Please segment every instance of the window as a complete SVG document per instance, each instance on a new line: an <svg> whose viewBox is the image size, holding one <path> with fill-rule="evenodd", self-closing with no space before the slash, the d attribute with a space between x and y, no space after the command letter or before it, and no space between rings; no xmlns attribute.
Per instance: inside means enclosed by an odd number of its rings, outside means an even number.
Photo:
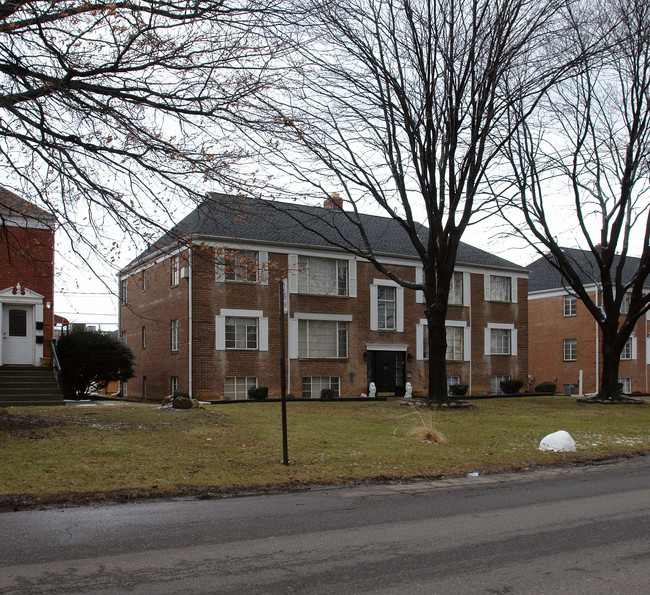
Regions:
<svg viewBox="0 0 650 595"><path fill-rule="evenodd" d="M146 347L146 327L144 326L142 326L142 349L145 349Z"/></svg>
<svg viewBox="0 0 650 595"><path fill-rule="evenodd" d="M127 381L120 381L120 391L122 394L122 396L128 396L128 386Z"/></svg>
<svg viewBox="0 0 650 595"><path fill-rule="evenodd" d="M226 349L258 349L258 318L252 317L238 317L228 316L225 320L225 345Z"/></svg>
<svg viewBox="0 0 650 595"><path fill-rule="evenodd" d="M143 270L141 274L141 281L142 291L145 292L146 290L147 283L146 270Z"/></svg>
<svg viewBox="0 0 650 595"><path fill-rule="evenodd" d="M464 334L465 330L463 327L455 326L446 326L446 340L447 344L446 357L447 360L464 360ZM428 344L427 346L427 353L428 351Z"/></svg>
<svg viewBox="0 0 650 595"><path fill-rule="evenodd" d="M500 386L501 382L506 381L511 379L510 375L494 375L490 377L490 394L504 394Z"/></svg>
<svg viewBox="0 0 650 595"><path fill-rule="evenodd" d="M447 376L447 394L451 396L451 386L460 384L460 377L458 376Z"/></svg>
<svg viewBox="0 0 650 595"><path fill-rule="evenodd" d="M8 327L10 337L28 337L27 328L27 312L22 309L12 309L8 311Z"/></svg>
<svg viewBox="0 0 650 595"><path fill-rule="evenodd" d="M396 287L388 286L378 286L377 289L378 294L377 299L378 321L378 329L383 330L394 330L396 327Z"/></svg>
<svg viewBox="0 0 650 595"><path fill-rule="evenodd" d="M620 358L622 360L630 360L635 359L634 355L634 347L633 349L634 338L630 337L626 342L622 350Z"/></svg>
<svg viewBox="0 0 650 595"><path fill-rule="evenodd" d="M179 321L179 319L171 320L170 329L170 347L171 351L178 351L179 347Z"/></svg>
<svg viewBox="0 0 650 595"><path fill-rule="evenodd" d="M124 278L121 282L121 303L123 304L127 304L128 302L128 280Z"/></svg>
<svg viewBox="0 0 650 595"><path fill-rule="evenodd" d="M249 376L239 376L237 377L225 377L224 382L224 397L228 399L239 400L248 398L248 389L257 387L257 377Z"/></svg>
<svg viewBox="0 0 650 595"><path fill-rule="evenodd" d="M494 328L490 330L490 354L497 355L509 355L511 352L511 333L510 329L504 329Z"/></svg>
<svg viewBox="0 0 650 595"><path fill-rule="evenodd" d="M577 361L577 339L565 339L563 343L563 357L564 361Z"/></svg>
<svg viewBox="0 0 650 595"><path fill-rule="evenodd" d="M123 343L127 344L127 331L122 331L121 335L121 339Z"/></svg>
<svg viewBox="0 0 650 595"><path fill-rule="evenodd" d="M347 347L348 327L347 322L326 320L306 320L300 319L298 323L298 357L313 358L347 358Z"/></svg>
<svg viewBox="0 0 650 595"><path fill-rule="evenodd" d="M511 301L511 277L499 276L490 275L490 301L509 302Z"/></svg>
<svg viewBox="0 0 650 595"><path fill-rule="evenodd" d="M256 282L258 279L259 259L258 252L254 251L234 251L230 253L222 256L225 262L224 280L228 282ZM217 266L223 266L220 262ZM217 256L218 260L221 257Z"/></svg>
<svg viewBox="0 0 650 595"><path fill-rule="evenodd" d="M470 348L470 331L465 322L449 320L446 323L446 359L450 361L469 361L470 357L469 346ZM430 358L428 325L426 319L421 319L416 328L416 358L419 360L426 360Z"/></svg>
<svg viewBox="0 0 650 595"><path fill-rule="evenodd" d="M463 305L463 272L454 272L452 277L449 294L449 305Z"/></svg>
<svg viewBox="0 0 650 595"><path fill-rule="evenodd" d="M329 295L348 296L348 261L332 259L304 256L300 255L298 258L298 293L309 294Z"/></svg>
<svg viewBox="0 0 650 595"><path fill-rule="evenodd" d="M374 279L370 287L370 330L374 331L383 330L389 330L399 332L404 332L404 288L398 285L394 281L383 279Z"/></svg>
<svg viewBox="0 0 650 595"><path fill-rule="evenodd" d="M620 312L622 314L628 314L629 312L630 303L631 299L631 294L629 293L625 293L623 297L623 299L621 303Z"/></svg>
<svg viewBox="0 0 650 595"><path fill-rule="evenodd" d="M311 377L302 377L302 394L303 398L320 398L321 390L324 389L331 389L335 391L336 396L340 396L340 378L333 376L311 376Z"/></svg>
<svg viewBox="0 0 650 595"><path fill-rule="evenodd" d="M220 314L216 316L216 350L251 350L268 351L268 318L263 316L263 311L259 310L237 309L221 309Z"/></svg>
<svg viewBox="0 0 650 595"><path fill-rule="evenodd" d="M147 377L145 376L143 376L142 381L142 395L145 399L147 396Z"/></svg>
<svg viewBox="0 0 650 595"><path fill-rule="evenodd" d="M177 376L172 376L170 386L172 396L178 390L179 384L179 380Z"/></svg>
<svg viewBox="0 0 650 595"><path fill-rule="evenodd" d="M180 281L180 261L179 256L174 256L171 260L171 277L170 281L172 287L179 285Z"/></svg>
<svg viewBox="0 0 650 595"><path fill-rule="evenodd" d="M618 382L622 385L621 387L621 391L626 394L630 394L632 391L632 378L630 377L621 377L623 378L618 378Z"/></svg>
<svg viewBox="0 0 650 595"><path fill-rule="evenodd" d="M576 316L577 312L577 297L572 295L566 295L563 299L563 307L564 317Z"/></svg>

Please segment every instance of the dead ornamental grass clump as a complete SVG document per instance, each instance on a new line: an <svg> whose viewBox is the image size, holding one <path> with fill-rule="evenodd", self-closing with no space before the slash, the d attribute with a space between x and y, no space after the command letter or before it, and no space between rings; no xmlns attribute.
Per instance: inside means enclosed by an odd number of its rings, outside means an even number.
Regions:
<svg viewBox="0 0 650 595"><path fill-rule="evenodd" d="M415 441L419 442L443 444L447 444L447 441L445 437L440 431L436 429L433 418L433 414L429 411L428 415L424 415L419 411L415 411L414 413L409 415L409 417L417 417L416 425L407 431L407 436L414 438Z"/></svg>

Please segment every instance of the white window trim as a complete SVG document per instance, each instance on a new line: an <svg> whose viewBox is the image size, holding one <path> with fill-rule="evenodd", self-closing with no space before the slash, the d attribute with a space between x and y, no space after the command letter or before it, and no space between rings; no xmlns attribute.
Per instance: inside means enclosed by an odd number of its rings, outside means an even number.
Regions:
<svg viewBox="0 0 650 595"><path fill-rule="evenodd" d="M518 278L517 276L496 272L492 272L484 273L484 298L486 302L493 302L491 299L491 276L510 278L511 286L511 291L510 302L500 301L493 301L496 303L518 303L518 291L517 282Z"/></svg>
<svg viewBox="0 0 650 595"><path fill-rule="evenodd" d="M238 249L232 249L233 252L239 251L244 252L248 251L257 253L258 265L258 277L257 281L230 281L227 283L247 283L263 285L268 285L269 267L268 263L269 261L268 251L263 251L255 249L247 249L242 248ZM226 283L225 273L226 271L226 264L219 260L218 254L215 259L215 283Z"/></svg>
<svg viewBox="0 0 650 595"><path fill-rule="evenodd" d="M288 328L288 337L289 341L288 350L290 360L299 358L299 320L313 320L351 323L353 320L353 315L341 314L309 313L304 312L297 312L289 319ZM348 329L348 351L349 349L349 327Z"/></svg>
<svg viewBox="0 0 650 595"><path fill-rule="evenodd" d="M415 283L422 284L424 279L423 270L423 266L417 266L415 270ZM416 303L424 303L425 299L424 292L421 290L416 290L415 299Z"/></svg>
<svg viewBox="0 0 650 595"><path fill-rule="evenodd" d="M467 321L449 320L445 320L445 327L461 327L464 329L463 338L463 360L447 360L451 362L467 362L471 361L471 328L467 326ZM419 360L426 361L424 357L424 333L428 327L428 323L427 319L420 319L419 323L416 326L416 359Z"/></svg>
<svg viewBox="0 0 650 595"><path fill-rule="evenodd" d="M224 387L224 398L230 398L234 400L239 400L236 393L234 397L226 395L226 383L228 379L235 379L235 389L237 389L237 379L244 379L244 386L246 389L246 393L241 400L245 400L249 398L247 392L248 388L253 388L248 386L248 379L254 379L254 386L256 389L259 385L259 381L257 376L249 376L245 375L239 376L233 375L229 376L225 375L223 379Z"/></svg>
<svg viewBox="0 0 650 595"><path fill-rule="evenodd" d="M395 329L386 330L386 332L404 332L404 288L394 281L385 279L374 279L370 287L370 330L374 331L378 331L378 286L396 287L396 318Z"/></svg>
<svg viewBox="0 0 650 595"><path fill-rule="evenodd" d="M517 335L517 330L513 323L488 323L484 331L484 355L507 356L518 356ZM493 354L491 351L491 330L511 330L510 347L510 354Z"/></svg>
<svg viewBox="0 0 650 595"><path fill-rule="evenodd" d="M347 292L347 296L329 295L322 297L337 297L342 298L344 297L357 298L357 259L336 255L329 254L325 255L308 253L304 253L301 255L311 258L317 258L333 260L340 260L347 261L348 265L347 278L348 283ZM298 262L298 254L288 254L288 277L289 293L294 294L298 294L298 280L300 268ZM320 295L318 294L304 294L307 295Z"/></svg>
<svg viewBox="0 0 650 595"><path fill-rule="evenodd" d="M225 323L226 317L253 318L258 318L258 346L257 350L250 349L250 351L268 351L268 318L263 316L263 310L229 309L222 308L219 315L215 316L216 344L216 351L226 351L225 340Z"/></svg>
<svg viewBox="0 0 650 595"><path fill-rule="evenodd" d="M563 361L568 362L573 362L577 361L577 339L573 338L569 338L571 339L563 339ZM575 341L575 357L571 358L567 358L567 342L569 341Z"/></svg>
<svg viewBox="0 0 650 595"><path fill-rule="evenodd" d="M469 272L463 271L463 306L467 307L471 307L471 278Z"/></svg>
<svg viewBox="0 0 650 595"><path fill-rule="evenodd" d="M562 304L563 308L563 317L573 317L577 316L577 298L575 295L569 294L563 296L563 300ZM576 312L572 314L567 314L566 311L566 306L567 302L570 298L571 299L575 300Z"/></svg>
<svg viewBox="0 0 650 595"><path fill-rule="evenodd" d="M177 287L180 283L180 255L176 255L171 257L170 272L170 283L171 287Z"/></svg>
<svg viewBox="0 0 650 595"><path fill-rule="evenodd" d="M175 352L179 351L180 341L180 319L172 319L170 322L170 351Z"/></svg>
<svg viewBox="0 0 650 595"><path fill-rule="evenodd" d="M628 340L631 344L631 357L623 357L623 350L621 353L621 361L632 361L637 359L637 339L635 335L631 335Z"/></svg>

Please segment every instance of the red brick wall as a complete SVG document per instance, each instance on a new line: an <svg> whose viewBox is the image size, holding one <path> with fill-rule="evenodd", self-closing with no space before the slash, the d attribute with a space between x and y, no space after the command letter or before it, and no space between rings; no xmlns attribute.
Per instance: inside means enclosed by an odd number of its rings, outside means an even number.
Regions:
<svg viewBox="0 0 650 595"><path fill-rule="evenodd" d="M188 342L189 338L188 317L188 279L180 279L180 284L171 286L171 257L167 256L157 263L146 268L146 288L143 292L142 274L139 270L127 278L127 304L120 304L120 332L127 332L127 343L134 351L136 377L128 382L128 394L134 396L142 396L142 378L147 377L147 397L159 399L171 393L171 376L177 376L179 380L179 389L188 390L189 385L188 364ZM171 322L174 318L179 320L179 350L171 351ZM188 266L186 251L180 255L180 267ZM142 346L142 326L146 327L146 348Z"/></svg>
<svg viewBox="0 0 650 595"><path fill-rule="evenodd" d="M23 288L31 290L44 296L43 324L44 354L48 358L50 351L49 343L53 335L54 291L54 232L47 229L26 228L9 225L2 227L0 231L0 291L15 286L18 282ZM45 308L47 302L51 303L51 308Z"/></svg>
<svg viewBox="0 0 650 595"><path fill-rule="evenodd" d="M280 395L280 323L278 281L286 274L288 259L286 254L269 253L269 285L239 283L215 282L213 248L195 249L193 256L193 395L202 399L223 398L225 376L257 376L259 386L268 386L271 396ZM137 272L128 279L128 305L121 308L121 328L127 331L128 344L135 350L137 377L129 382L129 395L141 395L142 376L147 376L148 398L160 398L169 393L170 376L179 376L180 388L189 387L188 344L189 311L188 306L188 279L182 279L179 288L170 288L170 257L147 269L147 290L141 291L141 273ZM406 362L406 380L412 383L415 394L425 394L427 385L427 363L416 359L416 326L424 316L422 303L416 303L414 291L404 289L404 331L370 331L370 286L373 280L382 277L370 263L357 262L357 298L290 294L290 315L298 312L347 314L354 318L348 329L348 358L340 360L312 360L290 359L289 391L296 396L302 395L302 376L340 376L342 395L358 395L367 391L367 363L363 357L367 343L385 343L406 344L412 359ZM484 302L482 274L471 273L471 307L449 306L448 320L466 320L472 331L472 362L448 362L448 375L460 376L462 383L469 384L470 368L473 376L473 393L488 392L490 374L506 374L525 380L527 372L527 280L519 280L519 304L497 304ZM222 309L261 310L269 321L269 351L216 350L216 317ZM488 322L513 322L518 330L519 356L484 356L484 328ZM178 353L169 353L169 328L172 317L180 320L181 346ZM396 273L415 280L415 267L395 267ZM147 348L141 349L141 328L147 326ZM187 263L188 253L183 253L183 263ZM286 338L289 331L284 314Z"/></svg>
<svg viewBox="0 0 650 595"><path fill-rule="evenodd" d="M552 381L557 377L557 392L561 393L565 384L578 384L579 370L583 370L583 392L588 393L595 392L602 369L602 360L600 356L601 336L594 319L584 305L577 299L577 316L564 317L563 296L556 296L529 300L530 323L530 372L535 378L535 384L544 381ZM646 320L642 319L636 324L635 333L637 340L637 360L622 360L620 364L619 377L632 377L632 391L647 392L646 379ZM564 361L563 343L565 339L577 339L577 361Z"/></svg>

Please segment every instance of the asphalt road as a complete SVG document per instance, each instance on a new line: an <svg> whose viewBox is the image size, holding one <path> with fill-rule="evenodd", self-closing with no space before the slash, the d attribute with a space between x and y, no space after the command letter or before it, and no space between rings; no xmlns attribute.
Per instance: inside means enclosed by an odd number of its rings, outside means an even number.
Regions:
<svg viewBox="0 0 650 595"><path fill-rule="evenodd" d="M312 489L306 492L206 501L175 501L0 513L0 593L25 595L35 593L403 593L516 593L645 594L650 592L650 456L594 466L411 484Z"/></svg>

